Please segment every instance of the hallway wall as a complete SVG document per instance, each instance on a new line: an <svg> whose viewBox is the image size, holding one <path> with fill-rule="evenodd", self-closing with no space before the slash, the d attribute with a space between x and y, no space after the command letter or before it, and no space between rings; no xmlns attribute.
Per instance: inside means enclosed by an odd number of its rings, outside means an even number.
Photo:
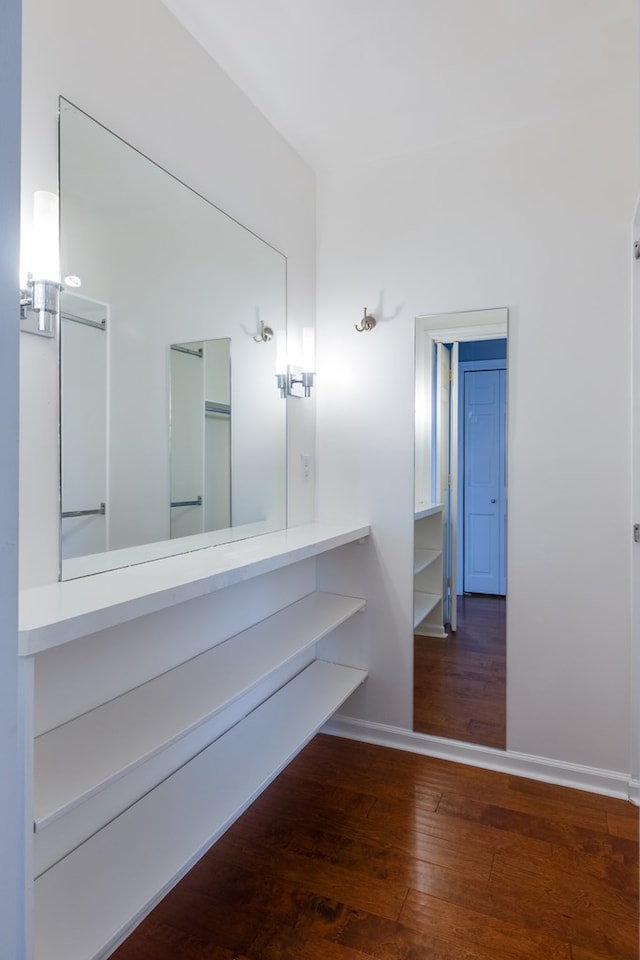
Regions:
<svg viewBox="0 0 640 960"><path fill-rule="evenodd" d="M348 715L407 728L411 723L413 431L413 340L416 315L507 306L510 315L509 368L508 746L512 751L629 774L630 766L630 573L630 307L631 223L638 184L637 55L630 46L625 62L627 83L616 97L599 103L586 92L583 109L483 138L405 154L400 144L395 158L334 171L319 180L318 237L319 502L320 516L360 511L373 525L377 555L362 576L374 597L366 612L372 680L346 708ZM371 334L353 331L365 304L380 322ZM578 45L566 54L579 81L584 54ZM629 22L636 24L636 3L628 1ZM351 590L351 572L345 569L342 589Z"/></svg>

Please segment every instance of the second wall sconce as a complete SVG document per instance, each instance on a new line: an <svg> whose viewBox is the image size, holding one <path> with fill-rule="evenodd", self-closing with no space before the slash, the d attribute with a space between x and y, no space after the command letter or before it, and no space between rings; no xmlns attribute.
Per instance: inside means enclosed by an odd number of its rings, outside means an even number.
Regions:
<svg viewBox="0 0 640 960"><path fill-rule="evenodd" d="M301 362L289 362L286 349L286 335L284 331L276 331L276 378L281 397L310 397L315 378L314 335L314 328L304 328L302 332L302 355Z"/></svg>
<svg viewBox="0 0 640 960"><path fill-rule="evenodd" d="M355 326L356 331L361 332L370 331L375 328L377 321L372 315L367 313L367 309L365 306L363 314L363 317L359 325L357 323Z"/></svg>

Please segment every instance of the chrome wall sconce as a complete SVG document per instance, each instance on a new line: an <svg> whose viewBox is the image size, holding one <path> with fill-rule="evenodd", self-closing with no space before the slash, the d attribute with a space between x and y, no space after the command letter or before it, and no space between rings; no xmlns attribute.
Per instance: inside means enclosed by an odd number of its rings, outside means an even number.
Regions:
<svg viewBox="0 0 640 960"><path fill-rule="evenodd" d="M24 331L51 338L55 336L60 306L60 294L62 287L60 281L59 237L58 220L58 195L45 191L37 191L34 195L32 249L26 266L28 270L26 283L21 283L20 296L21 327Z"/></svg>
<svg viewBox="0 0 640 960"><path fill-rule="evenodd" d="M310 397L315 378L314 341L314 328L304 328L302 334L302 358L301 363L289 362L286 349L286 336L284 331L277 331L276 336L276 378L281 397Z"/></svg>
<svg viewBox="0 0 640 960"><path fill-rule="evenodd" d="M363 317L359 325L357 324L354 325L356 331L361 332L370 331L375 328L377 321L372 315L367 313L367 309L365 306L364 310Z"/></svg>
<svg viewBox="0 0 640 960"><path fill-rule="evenodd" d="M289 378L288 395L308 398L311 394L311 389L314 383L315 372L299 370L298 368L293 367L289 369Z"/></svg>

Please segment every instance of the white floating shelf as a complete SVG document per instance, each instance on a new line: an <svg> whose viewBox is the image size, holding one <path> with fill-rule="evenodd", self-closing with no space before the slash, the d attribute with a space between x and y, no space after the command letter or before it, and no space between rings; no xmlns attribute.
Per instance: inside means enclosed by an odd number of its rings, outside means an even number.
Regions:
<svg viewBox="0 0 640 960"><path fill-rule="evenodd" d="M35 960L94 960L105 957L259 794L366 677L363 671L317 660L232 729L40 877L35 884Z"/></svg>
<svg viewBox="0 0 640 960"><path fill-rule="evenodd" d="M36 832L45 829L50 823L213 717L364 607L365 600L330 594L313 593L256 625L152 680L36 738L34 749L34 815Z"/></svg>
<svg viewBox="0 0 640 960"><path fill-rule="evenodd" d="M437 560L438 560L441 555L441 551L433 549L425 549L415 548L414 567L414 576L428 567Z"/></svg>
<svg viewBox="0 0 640 960"><path fill-rule="evenodd" d="M428 615L442 599L441 595L429 594L428 593L416 592L414 595L414 628L418 626Z"/></svg>
<svg viewBox="0 0 640 960"><path fill-rule="evenodd" d="M309 524L228 544L211 547L180 555L23 591L20 597L20 630L19 651L21 655L31 655L95 632L148 614L306 559L369 536L370 527L339 524Z"/></svg>
<svg viewBox="0 0 640 960"><path fill-rule="evenodd" d="M426 507L416 510L414 514L414 521L426 518L434 515L438 513L442 513L444 508L442 503L438 504L432 504Z"/></svg>
<svg viewBox="0 0 640 960"><path fill-rule="evenodd" d="M444 626L437 623L430 623L426 621L414 627L414 636L445 639L449 636Z"/></svg>

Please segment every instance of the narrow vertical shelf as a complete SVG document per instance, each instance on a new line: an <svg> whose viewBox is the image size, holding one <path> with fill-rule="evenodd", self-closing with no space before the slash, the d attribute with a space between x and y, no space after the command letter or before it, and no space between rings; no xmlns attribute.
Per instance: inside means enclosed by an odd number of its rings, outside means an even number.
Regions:
<svg viewBox="0 0 640 960"><path fill-rule="evenodd" d="M447 636L444 624L444 589L443 542L443 504L437 504L416 513L414 517L414 635L442 638Z"/></svg>

